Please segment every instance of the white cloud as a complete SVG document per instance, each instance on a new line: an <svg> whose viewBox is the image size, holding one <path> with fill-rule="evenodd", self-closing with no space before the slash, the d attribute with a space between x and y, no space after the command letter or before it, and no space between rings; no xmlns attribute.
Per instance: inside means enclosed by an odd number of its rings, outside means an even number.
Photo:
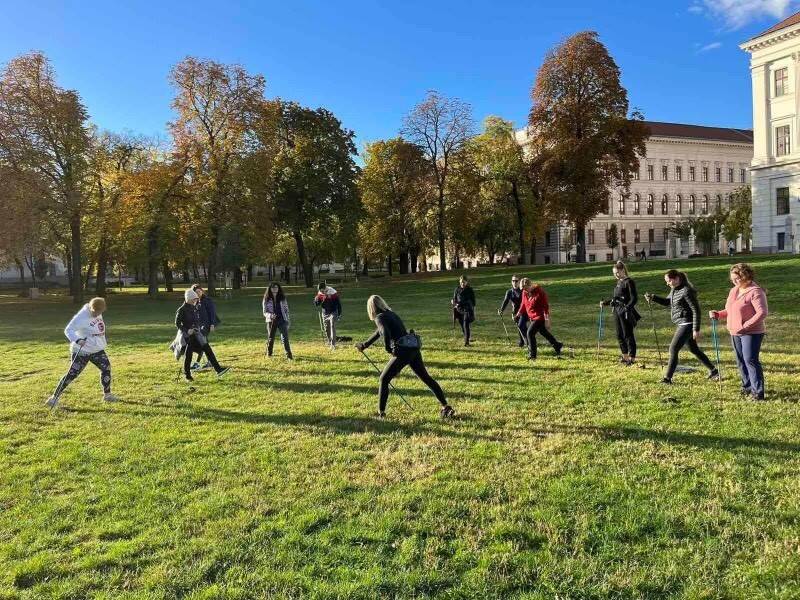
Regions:
<svg viewBox="0 0 800 600"><path fill-rule="evenodd" d="M738 29L761 17L770 17L778 20L786 17L790 9L797 5L796 0L701 0L697 0L687 9L694 14L705 12L711 17L723 20L726 27L732 29Z"/></svg>
<svg viewBox="0 0 800 600"><path fill-rule="evenodd" d="M717 49L721 47L723 43L719 42L713 42L700 47L696 52L701 53Z"/></svg>

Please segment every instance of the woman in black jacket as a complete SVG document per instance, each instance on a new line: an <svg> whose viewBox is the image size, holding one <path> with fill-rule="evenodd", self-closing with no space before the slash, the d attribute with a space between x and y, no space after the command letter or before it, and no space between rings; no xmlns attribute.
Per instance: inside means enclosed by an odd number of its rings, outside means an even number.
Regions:
<svg viewBox="0 0 800 600"><path fill-rule="evenodd" d="M459 322L464 338L464 345L469 347L471 339L470 325L475 319L475 311L476 301L474 292L466 275L462 275L459 280L459 285L455 288L451 302L453 309L453 317Z"/></svg>
<svg viewBox="0 0 800 600"><path fill-rule="evenodd" d="M612 270L613 274L617 281L612 298L601 301L600 306L611 306L615 319L617 336L622 355L619 361L623 364L630 366L635 362L637 347L634 330L641 317L635 307L638 301L638 296L635 283L628 273L627 266L621 261L617 261Z"/></svg>
<svg viewBox="0 0 800 600"><path fill-rule="evenodd" d="M187 342L184 357L184 374L186 381L192 381L191 368L191 361L193 353L204 353L219 378L228 373L229 368L220 366L213 351L201 329L202 321L198 307L199 297L193 289L187 289L184 295L185 301L176 312L175 325L181 331Z"/></svg>
<svg viewBox="0 0 800 600"><path fill-rule="evenodd" d="M671 290L667 297L662 297L646 292L645 297L648 302L655 302L663 306L669 306L671 310L671 320L677 326L669 348L669 362L662 383L671 384L674 373L678 364L678 353L684 345L688 345L689 350L709 371L708 378L714 380L719 379L719 373L707 356L698 346L697 341L700 336L700 323L701 313L696 291L689 281L685 273L672 269L665 273L664 278L667 285Z"/></svg>
<svg viewBox="0 0 800 600"><path fill-rule="evenodd" d="M382 372L379 381L379 418L384 418L389 391L389 386L392 380L407 365L434 394L442 406L440 413L443 418L453 417L455 413L454 409L448 405L441 387L428 373L421 355L419 337L413 333L409 334L400 318L379 295L371 295L367 302L367 311L369 318L375 322L377 328L374 334L363 343L357 343L355 346L361 353L383 336L386 352L392 355Z"/></svg>

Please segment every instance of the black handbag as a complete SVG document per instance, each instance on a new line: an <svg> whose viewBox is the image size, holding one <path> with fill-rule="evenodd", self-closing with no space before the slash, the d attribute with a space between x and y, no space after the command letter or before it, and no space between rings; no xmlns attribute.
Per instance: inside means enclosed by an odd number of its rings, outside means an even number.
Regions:
<svg viewBox="0 0 800 600"><path fill-rule="evenodd" d="M415 350L420 350L422 347L422 341L420 336L412 329L410 332L394 341L394 349Z"/></svg>

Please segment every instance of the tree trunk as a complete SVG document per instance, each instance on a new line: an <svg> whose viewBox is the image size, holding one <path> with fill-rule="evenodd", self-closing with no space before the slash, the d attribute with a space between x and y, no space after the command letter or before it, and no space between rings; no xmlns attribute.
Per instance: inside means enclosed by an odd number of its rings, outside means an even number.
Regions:
<svg viewBox="0 0 800 600"><path fill-rule="evenodd" d="M24 265L19 259L15 257L14 260L15 263L19 272L21 284L22 284L24 288L25 281L25 274Z"/></svg>
<svg viewBox="0 0 800 600"><path fill-rule="evenodd" d="M359 263L357 250L354 245L353 252L353 272L355 280L358 281L359 277Z"/></svg>
<svg viewBox="0 0 800 600"><path fill-rule="evenodd" d="M172 271L167 261L168 260L162 260L162 270L165 287L167 292L173 292L173 280Z"/></svg>
<svg viewBox="0 0 800 600"><path fill-rule="evenodd" d="M148 295L152 298L156 297L158 293L158 275L160 254L158 246L158 227L152 227L148 232L147 240L148 260Z"/></svg>
<svg viewBox="0 0 800 600"><path fill-rule="evenodd" d="M513 198L516 215L519 240L519 264L525 264L525 251L524 228L524 216L518 188L515 182L512 185L512 198Z"/></svg>
<svg viewBox="0 0 800 600"><path fill-rule="evenodd" d="M585 241L586 235L584 223L575 222L576 244L576 263L586 263L586 245Z"/></svg>
<svg viewBox="0 0 800 600"><path fill-rule="evenodd" d="M439 192L438 203L437 226L437 232L439 249L440 265L440 271L447 271L445 244L444 219L444 190L441 186Z"/></svg>
<svg viewBox="0 0 800 600"><path fill-rule="evenodd" d="M184 261L184 266L182 272L182 283L187 284L191 283L190 282L190 276L189 272L190 266L189 261L188 259Z"/></svg>
<svg viewBox="0 0 800 600"><path fill-rule="evenodd" d="M362 275L366 277L367 275L368 277L368 260L365 259L363 264Z"/></svg>
<svg viewBox="0 0 800 600"><path fill-rule="evenodd" d="M254 266L253 264L248 264L246 268L247 278L248 284L249 286L249 282L251 282L253 278Z"/></svg>
<svg viewBox="0 0 800 600"><path fill-rule="evenodd" d="M309 267L306 251L302 237L302 234L298 231L294 231L292 234L295 241L299 260L303 268L304 282L306 287L309 288L313 286L313 275Z"/></svg>
<svg viewBox="0 0 800 600"><path fill-rule="evenodd" d="M106 293L106 281L108 261L108 243L107 238L104 233L101 239L98 250L97 257L97 275L95 287L95 295L99 297L105 297Z"/></svg>
<svg viewBox="0 0 800 600"><path fill-rule="evenodd" d="M71 236L71 260L72 264L71 275L71 287L73 298L73 303L78 304L82 304L84 298L81 277L82 268L81 261L81 228L80 215L77 211L73 213L70 224Z"/></svg>
<svg viewBox="0 0 800 600"><path fill-rule="evenodd" d="M387 260L387 267L388 275L391 276L393 275L393 264L392 255L388 255Z"/></svg>
<svg viewBox="0 0 800 600"><path fill-rule="evenodd" d="M530 251L530 264L535 265L536 263L536 251L537 239L535 234L531 236Z"/></svg>
<svg viewBox="0 0 800 600"><path fill-rule="evenodd" d="M200 274L198 265L195 259L192 264L192 272L193 278L195 282L199 282L200 280Z"/></svg>
<svg viewBox="0 0 800 600"><path fill-rule="evenodd" d="M404 251L399 253L399 272L401 275L408 274L409 270L409 251Z"/></svg>
<svg viewBox="0 0 800 600"><path fill-rule="evenodd" d="M212 296L216 295L216 272L218 267L217 262L217 257L219 245L219 228L215 226L212 226L211 231L211 250L208 259L207 284L207 292Z"/></svg>
<svg viewBox="0 0 800 600"><path fill-rule="evenodd" d="M418 270L419 252L418 248L414 247L409 250L410 268L411 273L417 273Z"/></svg>
<svg viewBox="0 0 800 600"><path fill-rule="evenodd" d="M242 288L242 269L238 266L233 269L233 276L232 287L237 290Z"/></svg>
<svg viewBox="0 0 800 600"><path fill-rule="evenodd" d="M89 290L89 281L91 278L95 267L94 262L90 260L89 264L88 262L85 278L83 282L84 289L87 293Z"/></svg>

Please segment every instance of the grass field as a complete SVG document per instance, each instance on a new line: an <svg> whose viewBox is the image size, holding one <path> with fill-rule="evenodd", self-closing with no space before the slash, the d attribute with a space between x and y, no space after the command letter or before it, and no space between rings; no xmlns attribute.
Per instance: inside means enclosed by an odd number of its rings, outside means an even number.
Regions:
<svg viewBox="0 0 800 600"><path fill-rule="evenodd" d="M151 300L136 290L110 295L106 318L118 405L101 402L97 371L91 364L61 399L65 408L49 413L42 405L69 362L62 330L75 308L62 296L30 301L6 293L0 305L0 598L623 598L800 598L800 309L800 258L753 258L771 305L764 351L768 402L741 401L727 338L723 339L723 390L705 380L704 371L676 376L676 385L663 389L647 313L637 330L644 369L618 367L613 328L608 329L601 358L595 357L597 301L614 289L609 264L537 267L526 270L549 291L555 334L575 349L574 358L557 361L546 347L533 367L507 342L494 312L512 272L501 268L471 272L479 303L474 347L464 349L452 335L448 305L456 274L368 281L342 287L345 310L339 333L363 340L372 330L364 305L369 293L380 293L424 339L426 361L461 418L441 422L435 398L408 373L395 381L416 408L413 413L392 394L387 421L375 421L377 375L353 348L324 349L309 290L290 288L294 363L285 361L278 341L274 358L265 360L259 288L217 302L223 324L211 340L222 363L234 368L225 380L202 372L191 389L175 379L179 367L167 350L180 293ZM680 262L699 289L704 313L725 303L728 258ZM632 265L639 290L664 293L663 261ZM662 346L672 333L667 310L655 314ZM702 346L712 355L708 320L704 318ZM382 363L386 357L379 345L368 352Z"/></svg>

